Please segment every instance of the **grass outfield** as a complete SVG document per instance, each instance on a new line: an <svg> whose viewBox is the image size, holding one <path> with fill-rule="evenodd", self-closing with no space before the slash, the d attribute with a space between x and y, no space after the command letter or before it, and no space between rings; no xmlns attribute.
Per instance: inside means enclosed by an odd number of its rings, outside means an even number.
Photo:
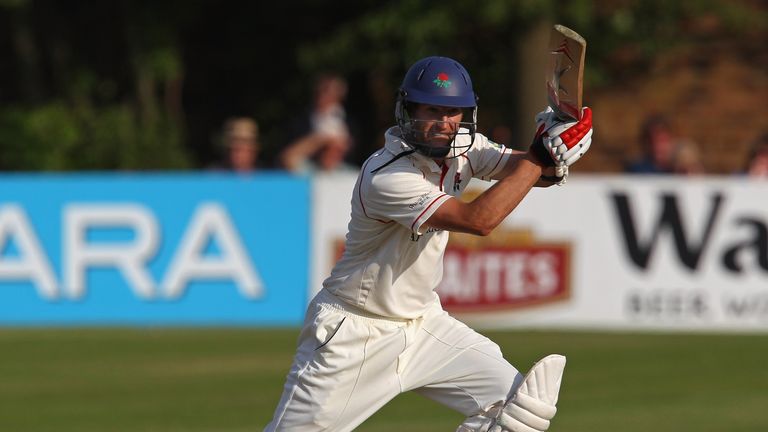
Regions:
<svg viewBox="0 0 768 432"><path fill-rule="evenodd" d="M156 431L260 431L270 418L281 391L284 376L289 367L298 331L294 330L207 329L0 329L0 431ZM524 371L543 354L555 351L569 356L557 415L550 431L585 432L647 432L651 431L744 432L768 431L768 335L689 335L526 332L485 332L500 344L508 359ZM463 417L416 394L401 395L356 430L362 431L435 432L453 431Z"/></svg>

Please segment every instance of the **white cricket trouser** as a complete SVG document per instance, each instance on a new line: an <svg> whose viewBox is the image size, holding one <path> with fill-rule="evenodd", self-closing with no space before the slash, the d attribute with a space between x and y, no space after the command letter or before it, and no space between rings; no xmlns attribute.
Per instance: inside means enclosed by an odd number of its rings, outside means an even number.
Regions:
<svg viewBox="0 0 768 432"><path fill-rule="evenodd" d="M266 428L265 432L282 431L300 432L323 431L351 431L397 395L411 390L469 416L474 416L493 405L506 400L523 378L516 369L505 360L498 345L444 312L437 303L420 319L401 321L376 317L340 301L323 289L310 304L299 340L297 352L272 421Z"/></svg>

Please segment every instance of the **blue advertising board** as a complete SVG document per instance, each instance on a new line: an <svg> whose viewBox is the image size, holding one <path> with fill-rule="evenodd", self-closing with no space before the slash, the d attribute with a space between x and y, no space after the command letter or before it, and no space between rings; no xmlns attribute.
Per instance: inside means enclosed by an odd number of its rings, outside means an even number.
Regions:
<svg viewBox="0 0 768 432"><path fill-rule="evenodd" d="M168 174L154 173L102 173L94 174L8 174L0 176L0 325L300 325L307 301L310 212L309 179L274 173L243 176L225 173Z"/></svg>

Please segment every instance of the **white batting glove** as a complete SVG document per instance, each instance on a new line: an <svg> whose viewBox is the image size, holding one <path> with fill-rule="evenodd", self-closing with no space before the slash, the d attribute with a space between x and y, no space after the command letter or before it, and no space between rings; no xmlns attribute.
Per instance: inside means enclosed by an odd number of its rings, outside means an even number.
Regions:
<svg viewBox="0 0 768 432"><path fill-rule="evenodd" d="M544 110L536 114L535 118L536 128L538 130L545 130L554 125L555 121L554 113L553 109L548 105Z"/></svg>
<svg viewBox="0 0 768 432"><path fill-rule="evenodd" d="M589 149L591 145L593 131L592 122L592 110L588 107L583 107L580 121L574 122L561 122L559 121L552 123L553 116L545 111L540 113L545 130L542 135L542 143L554 161L556 167L569 167L581 158ZM537 125L539 120L539 115L537 115Z"/></svg>
<svg viewBox="0 0 768 432"><path fill-rule="evenodd" d="M551 146L544 145L544 139L550 135L548 131L564 124L560 119L556 117L552 108L547 105L546 109L540 112L535 116L536 128L537 131L532 146L532 153L546 166L554 166L555 176L550 176L544 175L540 178L545 182L561 186L565 184L569 173L568 166L553 155ZM570 122L571 126L576 122Z"/></svg>

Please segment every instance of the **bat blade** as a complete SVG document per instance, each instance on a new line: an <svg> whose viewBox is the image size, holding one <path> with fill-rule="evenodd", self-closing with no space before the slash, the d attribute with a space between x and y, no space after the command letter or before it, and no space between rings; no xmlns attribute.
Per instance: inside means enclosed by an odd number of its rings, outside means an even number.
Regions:
<svg viewBox="0 0 768 432"><path fill-rule="evenodd" d="M549 62L545 74L548 104L562 120L579 120L582 106L582 91L583 73L586 49L586 42L584 38L574 31L564 26L558 24L553 27L550 37L549 52Z"/></svg>

